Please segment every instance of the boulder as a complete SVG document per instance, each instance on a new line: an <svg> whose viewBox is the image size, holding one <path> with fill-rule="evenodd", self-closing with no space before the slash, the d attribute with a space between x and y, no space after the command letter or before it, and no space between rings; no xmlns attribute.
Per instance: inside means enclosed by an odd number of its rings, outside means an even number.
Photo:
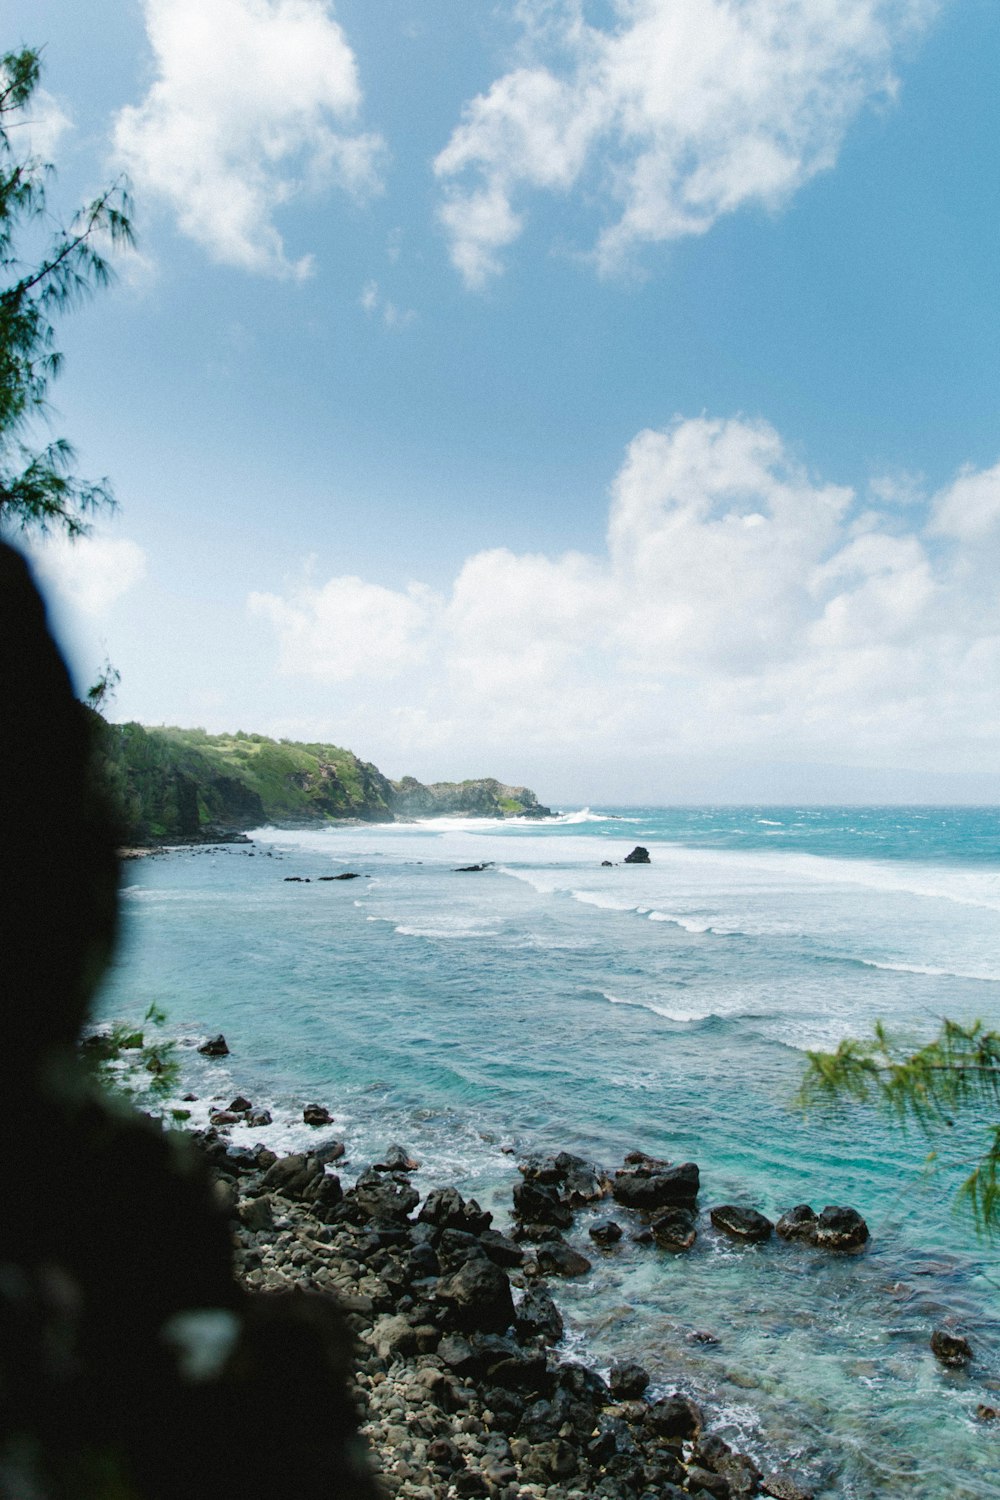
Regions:
<svg viewBox="0 0 1000 1500"><path fill-rule="evenodd" d="M623 1231L620 1225L612 1220L603 1220L591 1226L588 1232L591 1238L602 1248L609 1248L620 1241L623 1235Z"/></svg>
<svg viewBox="0 0 1000 1500"><path fill-rule="evenodd" d="M613 862L609 860L601 860L601 867L613 867Z"/></svg>
<svg viewBox="0 0 1000 1500"><path fill-rule="evenodd" d="M415 1331L409 1320L402 1314L381 1316L373 1326L371 1333L372 1346L380 1358L390 1360L399 1356L406 1356L416 1353L417 1343Z"/></svg>
<svg viewBox="0 0 1000 1500"><path fill-rule="evenodd" d="M962 1368L970 1362L973 1356L972 1348L968 1340L943 1328L936 1328L932 1334L930 1344L935 1357L948 1368Z"/></svg>
<svg viewBox="0 0 1000 1500"><path fill-rule="evenodd" d="M489 1258L502 1267L516 1268L524 1263L525 1253L514 1241L497 1231L491 1228L482 1231L478 1238L478 1242Z"/></svg>
<svg viewBox="0 0 1000 1500"><path fill-rule="evenodd" d="M837 1206L826 1206L818 1217L812 1242L821 1248L842 1252L860 1249L870 1237L868 1228L862 1216L854 1208Z"/></svg>
<svg viewBox="0 0 1000 1500"><path fill-rule="evenodd" d="M492 1214L481 1209L475 1199L464 1200L453 1186L432 1190L427 1197L417 1216L419 1222L435 1226L439 1229L451 1228L478 1235L492 1224Z"/></svg>
<svg viewBox="0 0 1000 1500"><path fill-rule="evenodd" d="M240 1123L241 1117L237 1114L228 1110L222 1110L211 1113L209 1117L211 1125L218 1127Z"/></svg>
<svg viewBox="0 0 1000 1500"><path fill-rule="evenodd" d="M264 1127L273 1123L271 1113L266 1109L252 1110L248 1115L246 1121L248 1126L256 1128Z"/></svg>
<svg viewBox="0 0 1000 1500"><path fill-rule="evenodd" d="M345 1194L343 1206L347 1216L355 1222L368 1222L388 1226L404 1224L409 1214L419 1201L419 1194L406 1179L378 1173L368 1168L358 1178L354 1187Z"/></svg>
<svg viewBox="0 0 1000 1500"><path fill-rule="evenodd" d="M316 1157L295 1153L277 1160L266 1171L263 1180L264 1189L290 1198L300 1198L324 1173L323 1165Z"/></svg>
<svg viewBox="0 0 1000 1500"><path fill-rule="evenodd" d="M760 1489L764 1494L772 1497L776 1500L814 1500L813 1493L804 1487L793 1477L784 1473L774 1473L764 1476L760 1482Z"/></svg>
<svg viewBox="0 0 1000 1500"><path fill-rule="evenodd" d="M771 1221L754 1209L728 1204L713 1208L709 1213L713 1225L734 1239L747 1243L761 1242L771 1237L774 1227Z"/></svg>
<svg viewBox="0 0 1000 1500"><path fill-rule="evenodd" d="M575 1277L588 1273L592 1268L592 1263L561 1239L541 1242L535 1254L540 1272L547 1274L553 1274L568 1277Z"/></svg>
<svg viewBox="0 0 1000 1500"><path fill-rule="evenodd" d="M648 850L642 846L636 846L629 854L625 856L624 862L630 864L647 864L651 862Z"/></svg>
<svg viewBox="0 0 1000 1500"><path fill-rule="evenodd" d="M800 1204L789 1210L780 1217L775 1227L778 1237L788 1241L804 1241L810 1244L814 1241L818 1217L808 1204Z"/></svg>
<svg viewBox="0 0 1000 1500"><path fill-rule="evenodd" d="M201 1044L197 1049L200 1054L213 1057L229 1055L230 1050L224 1036L220 1033Z"/></svg>
<svg viewBox="0 0 1000 1500"><path fill-rule="evenodd" d="M374 1163L374 1170L381 1172L398 1172L409 1173L419 1169L420 1163L414 1159L398 1144L394 1144L386 1151L383 1162Z"/></svg>
<svg viewBox="0 0 1000 1500"><path fill-rule="evenodd" d="M245 1114L250 1112L253 1108L251 1101L240 1095L232 1100L228 1106L228 1110L237 1114Z"/></svg>
<svg viewBox="0 0 1000 1500"><path fill-rule="evenodd" d="M653 1169L642 1166L629 1166L615 1174L612 1190L615 1200L626 1207L648 1211L675 1206L693 1207L699 1190L699 1170L696 1164L689 1163L673 1166L657 1163Z"/></svg>
<svg viewBox="0 0 1000 1500"><path fill-rule="evenodd" d="M661 1248L677 1253L688 1250L694 1245L697 1235L695 1213L690 1209L683 1207L668 1208L651 1219L650 1228L655 1243Z"/></svg>
<svg viewBox="0 0 1000 1500"><path fill-rule="evenodd" d="M267 1194L263 1194L257 1197L244 1200L239 1206L238 1212L240 1220L244 1227L252 1232L272 1229L274 1223L271 1197Z"/></svg>
<svg viewBox="0 0 1000 1500"><path fill-rule="evenodd" d="M649 1372L641 1365L633 1361L614 1362L611 1367L609 1382L611 1395L618 1400L640 1399L650 1382Z"/></svg>
<svg viewBox="0 0 1000 1500"><path fill-rule="evenodd" d="M303 1120L305 1124L315 1127L325 1126L334 1123L331 1115L326 1107L312 1102L303 1108Z"/></svg>
<svg viewBox="0 0 1000 1500"><path fill-rule="evenodd" d="M695 1460L700 1465L723 1477L728 1481L731 1495L737 1500L757 1494L762 1475L753 1459L732 1449L723 1439L713 1434L701 1438L694 1453Z"/></svg>
<svg viewBox="0 0 1000 1500"><path fill-rule="evenodd" d="M435 1297L447 1310L450 1323L461 1331L503 1332L515 1322L515 1312L508 1278L500 1268L487 1259L470 1259L451 1276L438 1281Z"/></svg>
<svg viewBox="0 0 1000 1500"><path fill-rule="evenodd" d="M515 1326L518 1337L522 1339L541 1338L545 1343L556 1344L562 1338L564 1330L563 1320L549 1290L543 1285L537 1284L528 1290L516 1309Z"/></svg>
<svg viewBox="0 0 1000 1500"><path fill-rule="evenodd" d="M646 1412L645 1423L660 1438L692 1439L697 1437L701 1429L703 1420L701 1411L694 1402L680 1393L675 1392L652 1403Z"/></svg>
<svg viewBox="0 0 1000 1500"><path fill-rule="evenodd" d="M526 1180L515 1184L513 1191L514 1212L522 1221L549 1224L559 1228L569 1228L573 1221L572 1210L561 1201L555 1188Z"/></svg>

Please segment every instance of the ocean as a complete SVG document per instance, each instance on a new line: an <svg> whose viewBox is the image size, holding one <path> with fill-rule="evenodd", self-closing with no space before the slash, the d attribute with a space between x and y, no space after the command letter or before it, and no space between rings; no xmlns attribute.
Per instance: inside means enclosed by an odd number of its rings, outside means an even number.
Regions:
<svg viewBox="0 0 1000 1500"><path fill-rule="evenodd" d="M958 1118L944 1141L903 1132L872 1109L850 1106L804 1115L794 1102L807 1051L869 1032L877 1018L914 1045L930 1037L943 1016L1000 1026L1000 808L589 808L536 823L444 819L412 824L255 832L253 844L184 849L126 866L122 943L101 999L101 1019L138 1020L153 1002L167 1012L166 1034L176 1037L194 1125L239 1091L273 1112L272 1128L233 1128L233 1139L295 1150L317 1137L300 1119L304 1103L327 1104L348 1147L347 1177L397 1140L423 1163L415 1185L453 1182L505 1221L519 1154L568 1149L614 1169L631 1149L701 1166L701 1204L743 1202L775 1218L794 1204L849 1204L864 1213L874 1237L864 1255L840 1258L775 1241L743 1248L717 1235L704 1216L694 1250L677 1257L625 1239L614 1252L598 1252L585 1231L609 1206L580 1213L571 1238L595 1264L591 1274L555 1287L567 1324L567 1351L603 1367L627 1354L648 1365L657 1388L686 1390L707 1407L714 1429L763 1460L789 1459L819 1497L1000 1497L1000 1423L977 1420L977 1404L1000 1406L1000 1257L954 1209L954 1191L985 1143L988 1118ZM967 1334L976 1356L966 1371L948 1372L930 1354L930 1331L941 1323ZM232 1054L203 1059L196 1043L221 1030ZM650 865L621 863L634 844L649 848Z"/></svg>

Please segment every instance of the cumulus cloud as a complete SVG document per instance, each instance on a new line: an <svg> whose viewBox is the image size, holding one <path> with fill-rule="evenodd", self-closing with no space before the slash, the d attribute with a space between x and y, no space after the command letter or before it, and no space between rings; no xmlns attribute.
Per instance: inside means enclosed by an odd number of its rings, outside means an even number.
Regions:
<svg viewBox="0 0 1000 1500"><path fill-rule="evenodd" d="M289 260L273 215L294 196L335 183L356 196L377 188L380 137L354 129L361 102L355 57L326 0L144 0L147 30L155 59L155 79L141 103L121 110L113 131L117 153L141 191L160 198L173 208L180 228L219 262L260 273L282 276L309 274L311 256Z"/></svg>
<svg viewBox="0 0 1000 1500"><path fill-rule="evenodd" d="M446 192L441 214L455 264L469 286L478 287L503 268L502 252L521 234L525 219L519 203L531 189L564 195L578 188L606 208L594 255L602 271L618 269L638 245L704 233L721 216L752 202L776 208L815 174L833 165L846 130L867 101L890 98L897 87L891 60L898 43L927 23L939 0L643 0L611 0L614 24L600 26L585 19L583 0L521 0L524 61L466 104L461 121L434 164Z"/></svg>
<svg viewBox="0 0 1000 1500"><path fill-rule="evenodd" d="M32 550L33 562L43 581L49 585L81 615L92 620L103 620L122 597L144 580L147 570L147 554L141 546L131 539L94 534L72 541L60 536L52 536L35 544Z"/></svg>
<svg viewBox="0 0 1000 1500"><path fill-rule="evenodd" d="M636 434L612 483L606 549L598 556L572 552L556 557L491 548L464 561L446 598L414 585L402 592L348 577L252 599L253 608L275 625L284 670L342 686L337 709L369 740L391 715L396 746L404 752L509 744L521 751L570 748L577 757L751 749L762 754L932 764L967 769L984 743L994 760L1000 745L1000 607L995 554L983 548L987 535L1000 539L1000 468L962 472L940 494L911 499L903 517L893 496L880 506L810 474L764 421L697 418Z"/></svg>

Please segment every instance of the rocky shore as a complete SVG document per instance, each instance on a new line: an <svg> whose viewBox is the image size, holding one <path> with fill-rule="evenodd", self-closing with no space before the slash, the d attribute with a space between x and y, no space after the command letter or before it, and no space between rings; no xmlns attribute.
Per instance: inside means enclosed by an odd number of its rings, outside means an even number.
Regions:
<svg viewBox="0 0 1000 1500"><path fill-rule="evenodd" d="M590 1227L594 1255L611 1254L624 1235L682 1254L697 1232L698 1167L691 1163L674 1166L636 1152L612 1175L570 1153L522 1161L513 1193L513 1226L509 1235L493 1228L491 1215L450 1186L436 1187L422 1197L411 1180L419 1164L397 1145L345 1185L335 1168L345 1158L345 1144L331 1140L311 1153L279 1157L265 1146L233 1147L224 1133L229 1122L254 1110L249 1100L237 1097L209 1129L194 1136L215 1174L217 1195L231 1217L237 1272L247 1289L265 1296L296 1287L336 1299L356 1339L355 1394L374 1466L386 1495L425 1500L483 1496L498 1500L673 1500L737 1500L756 1495L805 1500L810 1496L790 1468L767 1473L711 1431L712 1419L681 1390L650 1394L650 1374L635 1362L614 1364L606 1376L560 1352L564 1326L557 1303L559 1278L586 1275L591 1262L563 1238L577 1208L607 1200L609 1213ZM802 1205L776 1226L782 1236L842 1250L857 1249L868 1236L862 1220L851 1210L826 1210L819 1216ZM712 1212L712 1223L737 1238L761 1239L776 1227L751 1209L726 1204Z"/></svg>

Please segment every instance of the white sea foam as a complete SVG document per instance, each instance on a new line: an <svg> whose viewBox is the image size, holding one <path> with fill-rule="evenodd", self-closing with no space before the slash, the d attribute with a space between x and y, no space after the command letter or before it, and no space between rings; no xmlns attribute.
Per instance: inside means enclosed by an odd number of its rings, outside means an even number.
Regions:
<svg viewBox="0 0 1000 1500"><path fill-rule="evenodd" d="M1000 983L1000 972L949 968L930 965L914 964L899 961L875 960L861 957L854 960L866 967L889 972L908 973L938 978L954 978L993 983Z"/></svg>

